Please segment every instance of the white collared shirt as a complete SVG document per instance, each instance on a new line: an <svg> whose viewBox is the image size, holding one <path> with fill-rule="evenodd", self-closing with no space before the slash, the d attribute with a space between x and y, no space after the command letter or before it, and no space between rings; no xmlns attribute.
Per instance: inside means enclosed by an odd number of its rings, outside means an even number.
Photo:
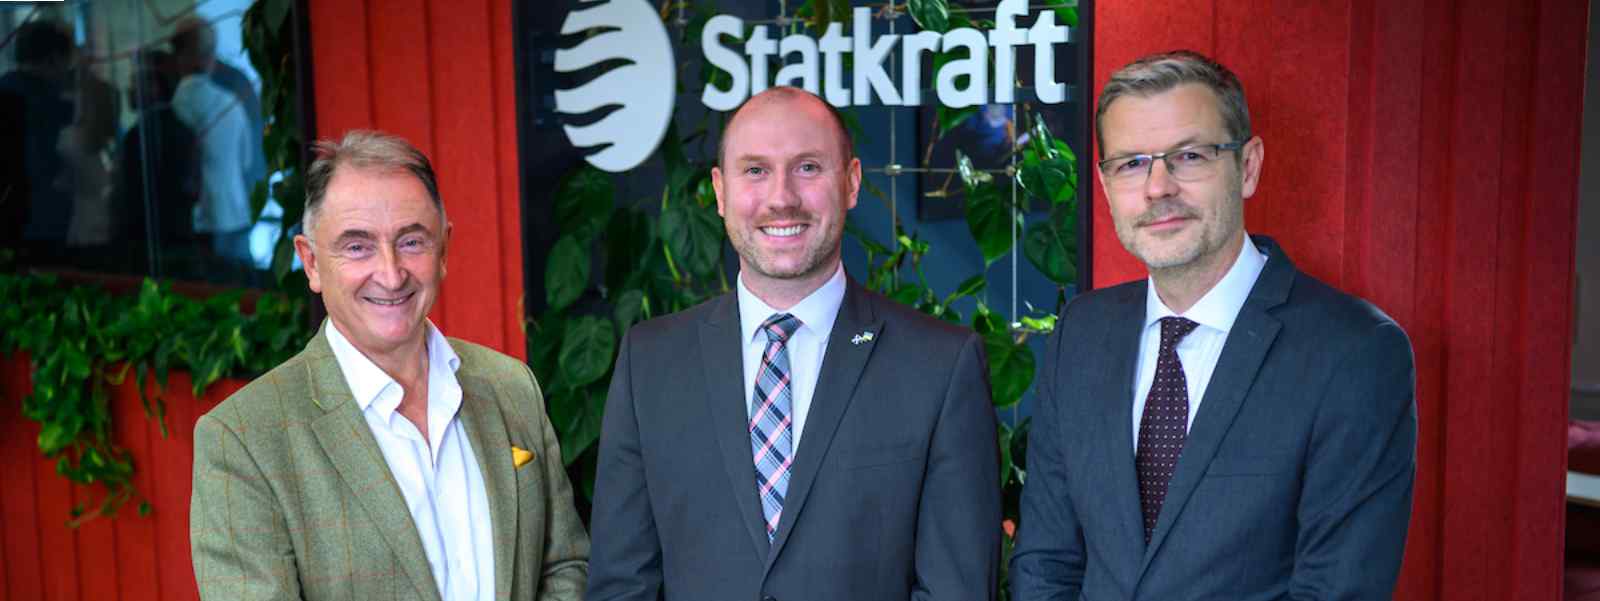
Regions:
<svg viewBox="0 0 1600 601"><path fill-rule="evenodd" d="M791 457L798 449L830 334L847 288L842 262L832 277L820 287L788 310L780 311L770 307L747 288L741 277L737 278L737 297L744 342L743 349L744 399L747 404L747 416L752 408L756 380L762 355L768 342L766 334L761 331L761 324L773 314L788 313L800 319L801 325L786 343L791 372L793 445Z"/></svg>
<svg viewBox="0 0 1600 601"><path fill-rule="evenodd" d="M1146 315L1140 341L1132 415L1133 439L1137 448L1138 433L1146 400L1155 376L1157 357L1160 347L1160 318L1178 315L1200 324L1178 344L1176 351L1183 368L1188 392L1188 427L1192 426L1228 335L1267 259L1252 243L1246 233L1242 249L1234 264L1221 280L1187 311L1181 315L1174 312L1160 299L1152 278L1147 278Z"/></svg>
<svg viewBox="0 0 1600 601"><path fill-rule="evenodd" d="M376 440L411 515L440 594L445 601L492 601L495 597L494 561L491 518L484 479L458 415L464 395L455 374L461 361L440 331L428 320L426 346L429 359L427 424L430 435L426 440L412 422L396 411L403 398L402 386L353 346L330 320L326 335L347 383Z"/></svg>

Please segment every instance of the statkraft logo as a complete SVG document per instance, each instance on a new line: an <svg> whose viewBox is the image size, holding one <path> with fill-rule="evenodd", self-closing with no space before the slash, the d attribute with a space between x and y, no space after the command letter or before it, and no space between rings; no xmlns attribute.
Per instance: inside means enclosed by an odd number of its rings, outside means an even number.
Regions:
<svg viewBox="0 0 1600 601"><path fill-rule="evenodd" d="M612 0L569 13L560 32L565 35L596 31L573 48L556 50L554 69L565 74L619 59L629 62L612 67L586 83L569 90L555 90L556 111L569 115L582 115L604 109L615 109L591 124L562 126L573 146L598 149L585 158L589 164L608 172L623 172L639 165L655 151L669 126L674 108L675 64L669 35L658 13L644 0Z"/></svg>
<svg viewBox="0 0 1600 601"><path fill-rule="evenodd" d="M1016 59L1018 49L1030 46L1034 55L1034 85L1039 102L1052 105L1066 101L1066 84L1055 81L1054 46L1070 42L1069 27L1056 24L1054 11L1044 10L1029 28L1019 28L1016 20L1029 12L1026 0L1002 0L996 7L994 28L987 33L971 28L954 28L942 34L925 30L912 34L874 35L871 28L872 8L853 8L850 36L844 35L843 23L830 23L819 40L800 33L774 40L765 25L754 26L746 40L744 20L724 14L712 18L706 24L700 43L707 62L731 74L731 84L726 90L706 86L701 102L710 109L727 111L772 85L802 87L838 107L871 105L874 95L883 105L922 105L922 57L927 53L965 49L967 57L949 61L939 70L933 82L939 104L954 108L1014 102ZM898 45L901 56L901 80L898 88L883 64ZM742 54L723 44L723 36L744 42ZM768 60L776 55L784 65L774 75L769 73ZM852 54L852 71L847 78L843 69L845 54ZM994 71L990 78L991 51Z"/></svg>

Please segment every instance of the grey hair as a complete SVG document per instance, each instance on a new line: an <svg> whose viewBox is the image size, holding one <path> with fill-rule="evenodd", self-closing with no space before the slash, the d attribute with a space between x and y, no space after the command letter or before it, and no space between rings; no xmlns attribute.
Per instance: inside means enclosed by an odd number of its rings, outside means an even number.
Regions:
<svg viewBox="0 0 1600 601"><path fill-rule="evenodd" d="M1138 59L1112 74L1099 97L1095 118L1096 137L1099 150L1104 153L1103 117L1111 104L1125 95L1145 97L1166 92L1182 84L1192 83L1201 84L1213 92L1218 101L1218 108L1231 142L1242 142L1251 138L1250 119L1243 87L1236 75L1226 67L1199 53L1189 50L1176 50L1170 52L1148 55Z"/></svg>
<svg viewBox="0 0 1600 601"><path fill-rule="evenodd" d="M394 172L403 171L415 176L424 185L435 208L440 214L441 222L447 222L445 209L438 190L435 173L427 156L403 138L377 131L357 129L347 132L344 137L336 142L330 139L319 140L312 146L316 157L308 169L305 180L306 200L301 225L303 234L314 242L313 227L330 183L339 168L369 169Z"/></svg>

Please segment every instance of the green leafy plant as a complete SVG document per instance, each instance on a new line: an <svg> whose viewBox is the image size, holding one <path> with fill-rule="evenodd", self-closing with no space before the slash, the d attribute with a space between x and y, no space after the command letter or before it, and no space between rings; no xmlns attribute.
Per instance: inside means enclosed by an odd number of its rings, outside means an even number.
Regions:
<svg viewBox="0 0 1600 601"><path fill-rule="evenodd" d="M168 286L146 279L136 295L113 296L94 286L66 285L50 274L0 274L0 353L28 352L32 369L32 391L22 399L23 416L40 423L39 450L48 458L56 458L56 472L78 485L104 484L104 496L97 501L83 500L72 511L72 526L94 517L114 515L121 505L139 496L132 483L133 466L128 454L112 438L111 388L122 385L130 372L134 375L146 415L160 422L166 434L164 391L170 370L190 370L195 397L226 375L261 373L290 357L304 345L310 334L303 317L304 300L268 292L254 299L253 312L241 310L242 290L197 301L174 293ZM154 399L146 394L146 382L152 375L158 387ZM139 502L140 514L150 511L148 502Z"/></svg>
<svg viewBox="0 0 1600 601"><path fill-rule="evenodd" d="M709 182L709 164L686 159L685 141L706 139L715 117L695 125L685 137L673 126L659 151L666 168L657 211L651 198L628 203L618 198L609 176L586 166L569 175L556 193L557 225L563 233L545 264L547 310L530 321L530 362L545 388L549 410L563 445L564 459L585 505L592 492L600 420L617 346L627 327L640 320L686 308L730 289L724 267L730 255ZM1060 288L1057 305L1077 278L1077 192L1076 154L1023 106L1019 123L1029 124L1014 151L1016 168L1000 174L977 170L963 155L955 167L964 191L966 224L988 266L1019 250L1031 265ZM929 243L897 226L890 241L881 241L854 226L846 230L867 255L867 273L856 275L864 285L932 316L972 327L985 341L994 403L998 411L1013 410L1031 385L1037 365L1027 339L1052 332L1059 306L1018 316L1002 316L987 305L984 273L973 274L948 293L935 292L922 271L931 250ZM1025 467L1028 422L998 427L1005 525L1004 552L1009 558ZM950 9L945 0L914 0L900 5L922 29L941 32L957 27L992 27L992 22L976 21ZM791 27L808 27L815 32L851 17L848 0L808 0L797 7ZM934 143L977 113L976 108L938 108L927 157ZM709 12L687 5L695 12L682 32L687 47L695 48ZM700 77L677 79L726 88L728 74L707 66ZM1049 1L1062 23L1076 24L1075 2ZM1028 206L1047 205L1047 215L1027 223ZM940 52L932 59L936 69L961 56ZM955 306L976 298L970 316L964 316Z"/></svg>
<svg viewBox="0 0 1600 601"><path fill-rule="evenodd" d="M305 193L301 157L306 141L298 116L299 86L293 62L296 56L292 24L294 0L258 0L245 12L241 24L243 41L252 64L262 79L262 110L264 114L263 148L269 172L279 176L258 183L251 195L252 215L261 216L269 197L277 199L283 211L270 269L281 290L309 294L303 272L293 268L294 250L290 228L301 220Z"/></svg>
<svg viewBox="0 0 1600 601"><path fill-rule="evenodd" d="M83 501L73 508L69 525L116 513L121 506L138 498L141 515L151 509L131 483L134 468L129 456L111 437L110 391L133 373L146 415L159 422L166 435L164 392L170 370L186 370L192 373L192 394L200 397L211 384L226 376L262 373L300 350L313 333L305 318L306 285L303 273L293 269L293 247L287 226L300 220L304 187L299 154L305 143L296 113L299 94L293 66L292 0L259 0L243 16L243 38L251 60L262 79L262 104L266 119L264 150L269 171L278 175L274 183L260 182L250 196L253 214L260 215L269 197L287 200L271 267L281 290L254 296L251 310L245 310L245 291L233 291L197 301L173 292L170 286L146 279L136 295L114 296L96 287L67 285L50 275L0 273L0 353L27 352L31 361L33 389L22 401L24 416L40 423L39 448L47 458L56 458L56 471L76 484L104 484L102 498ZM157 385L155 398L148 396L146 382L152 375Z"/></svg>

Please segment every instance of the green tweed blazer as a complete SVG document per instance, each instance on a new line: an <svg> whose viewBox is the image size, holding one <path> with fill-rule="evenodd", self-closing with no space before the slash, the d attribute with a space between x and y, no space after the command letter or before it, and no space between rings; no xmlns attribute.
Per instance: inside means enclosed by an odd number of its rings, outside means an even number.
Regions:
<svg viewBox="0 0 1600 601"><path fill-rule="evenodd" d="M202 600L273 600L439 600L439 594L411 515L323 333L317 334L302 352L243 388L198 420L194 433L194 464L190 522L193 565ZM459 415L486 483L494 542L495 600L580 600L587 581L589 541L575 510L560 451L537 383L525 364L485 347L450 338L461 364L456 374L464 394ZM532 452L532 458L516 466L512 447Z"/></svg>

